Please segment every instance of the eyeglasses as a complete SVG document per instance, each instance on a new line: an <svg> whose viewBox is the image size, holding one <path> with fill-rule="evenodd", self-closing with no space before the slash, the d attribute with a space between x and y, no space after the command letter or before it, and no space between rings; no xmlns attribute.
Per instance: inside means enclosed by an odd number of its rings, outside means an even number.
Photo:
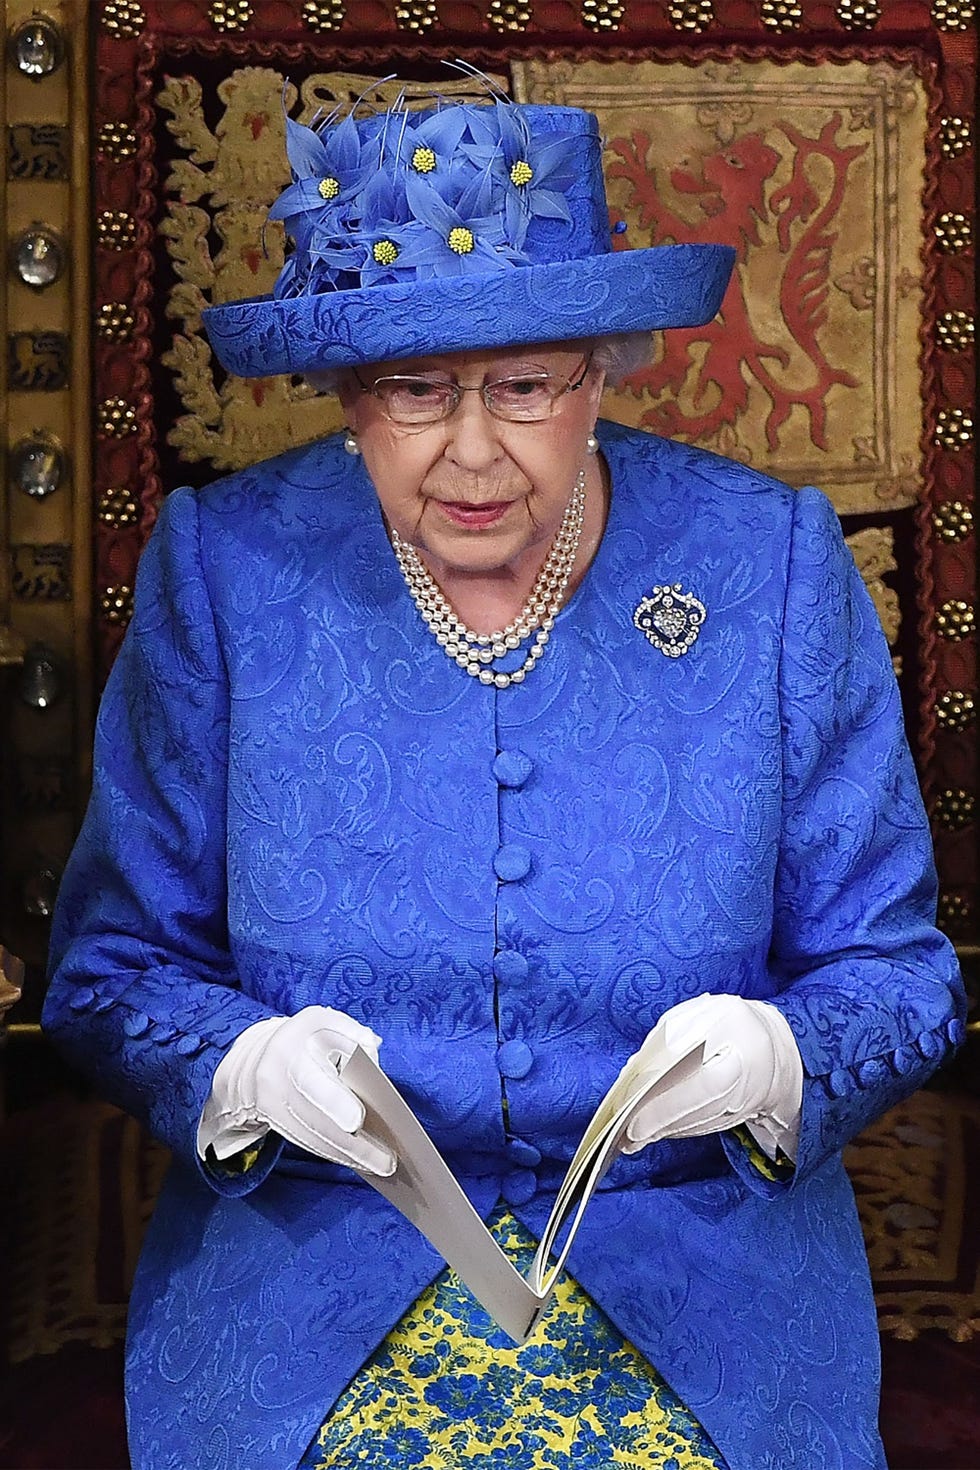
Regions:
<svg viewBox="0 0 980 1470"><path fill-rule="evenodd" d="M463 386L453 381L406 375L382 376L370 384L363 382L355 368L354 375L360 388L378 399L386 416L396 424L432 425L449 418L459 406L464 392L479 392L488 412L497 419L509 422L536 422L550 418L563 395L582 387L592 359L591 349L586 355L581 370L573 380L549 374L529 374L490 381L478 386Z"/></svg>

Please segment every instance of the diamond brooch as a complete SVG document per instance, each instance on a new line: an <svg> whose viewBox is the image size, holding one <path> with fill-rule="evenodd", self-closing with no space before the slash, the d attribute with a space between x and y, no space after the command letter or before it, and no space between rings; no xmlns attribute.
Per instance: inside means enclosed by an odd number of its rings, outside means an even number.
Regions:
<svg viewBox="0 0 980 1470"><path fill-rule="evenodd" d="M642 632L652 645L668 657L677 658L687 653L696 641L706 617L705 605L692 593L683 591L681 583L670 585L657 585L636 607L633 618L634 625Z"/></svg>

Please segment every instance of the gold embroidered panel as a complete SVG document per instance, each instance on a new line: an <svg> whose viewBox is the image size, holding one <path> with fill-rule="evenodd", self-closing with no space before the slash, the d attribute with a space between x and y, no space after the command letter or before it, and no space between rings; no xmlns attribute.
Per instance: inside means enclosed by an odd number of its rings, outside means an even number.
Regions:
<svg viewBox="0 0 980 1470"><path fill-rule="evenodd" d="M217 372L200 316L208 305L269 292L283 263L284 237L281 223L265 224L269 207L290 179L285 154L284 108L303 124L362 98L366 112L392 103L398 95L423 105L436 96L485 101L486 90L467 79L434 84L388 81L342 71L310 75L297 91L280 70L249 65L234 70L216 87L220 112L213 129L207 121L201 84L193 75L169 76L155 98L182 155L171 160L165 183L171 197L161 228L175 280L166 300L166 315L176 323L176 333L161 362L171 371L183 411L167 434L168 443L187 461L208 461L218 470L237 469L333 431L343 422L336 399L319 395L300 377L244 380ZM507 78L495 77L498 86L508 88Z"/></svg>
<svg viewBox="0 0 980 1470"><path fill-rule="evenodd" d="M923 307L922 216L928 101L925 81L909 63L822 60L817 88L813 65L744 59L693 66L677 61L514 63L514 95L521 100L585 106L596 112L606 137L605 165L611 210L627 224L625 239L632 248L672 242L731 243L739 251L736 270L719 318L706 327L661 336L654 363L611 398L610 416L754 463L792 484L815 483L828 492L841 514L890 510L913 503L919 495L923 419L919 337Z"/></svg>

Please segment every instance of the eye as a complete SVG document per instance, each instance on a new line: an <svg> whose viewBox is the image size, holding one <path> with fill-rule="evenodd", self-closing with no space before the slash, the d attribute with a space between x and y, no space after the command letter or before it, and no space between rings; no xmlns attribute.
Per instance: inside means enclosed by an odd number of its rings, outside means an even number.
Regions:
<svg viewBox="0 0 980 1470"><path fill-rule="evenodd" d="M523 401L538 401L549 396L550 377L545 376L537 377L517 378L501 380L487 385L487 390L495 401L503 403L515 403Z"/></svg>
<svg viewBox="0 0 980 1470"><path fill-rule="evenodd" d="M449 385L430 382L423 379L406 379L396 386L410 397L419 400L434 399L441 399L447 391Z"/></svg>

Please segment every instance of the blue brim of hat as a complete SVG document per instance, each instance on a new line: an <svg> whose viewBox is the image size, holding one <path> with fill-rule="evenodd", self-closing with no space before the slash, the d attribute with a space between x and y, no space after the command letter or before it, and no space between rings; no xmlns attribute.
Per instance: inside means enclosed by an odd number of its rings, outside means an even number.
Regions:
<svg viewBox="0 0 980 1470"><path fill-rule="evenodd" d="M735 251L728 246L683 244L617 252L478 275L446 276L284 299L262 296L205 309L203 319L216 355L229 372L245 377L305 373L448 352L590 338L609 334L703 325L717 314L735 261Z"/></svg>

